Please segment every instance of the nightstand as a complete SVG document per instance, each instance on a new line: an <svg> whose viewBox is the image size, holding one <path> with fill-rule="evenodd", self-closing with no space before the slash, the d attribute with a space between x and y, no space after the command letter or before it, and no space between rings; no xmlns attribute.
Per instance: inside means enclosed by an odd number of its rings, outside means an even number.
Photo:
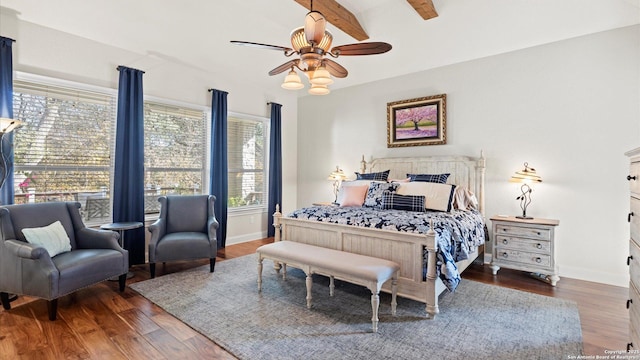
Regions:
<svg viewBox="0 0 640 360"><path fill-rule="evenodd" d="M337 204L332 202L315 202L311 204L314 206L337 206Z"/></svg>
<svg viewBox="0 0 640 360"><path fill-rule="evenodd" d="M522 219L511 216L491 216L493 230L492 241L492 258L491 267L493 275L497 274L498 270L502 267L531 272L533 277L546 282L554 286L559 281L558 270L555 259L554 228L559 225L559 220L535 218L531 219Z"/></svg>

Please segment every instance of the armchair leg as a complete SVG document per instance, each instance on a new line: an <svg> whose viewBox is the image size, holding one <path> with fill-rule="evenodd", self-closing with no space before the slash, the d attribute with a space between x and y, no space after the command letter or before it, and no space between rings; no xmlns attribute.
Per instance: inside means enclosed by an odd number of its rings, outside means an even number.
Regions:
<svg viewBox="0 0 640 360"><path fill-rule="evenodd" d="M126 284L126 281L128 273L127 273L120 275L118 279L119 283L119 290L120 292L124 292Z"/></svg>
<svg viewBox="0 0 640 360"><path fill-rule="evenodd" d="M4 309L6 310L10 310L11 308L9 298L9 294L5 292L0 292L0 302L1 302Z"/></svg>
<svg viewBox="0 0 640 360"><path fill-rule="evenodd" d="M155 265L157 264L153 263L149 263L150 272L150 276L151 278L155 278Z"/></svg>
<svg viewBox="0 0 640 360"><path fill-rule="evenodd" d="M50 321L54 321L56 320L57 312L58 299L52 299L54 300L47 301L48 314L49 318Z"/></svg>
<svg viewBox="0 0 640 360"><path fill-rule="evenodd" d="M210 272L213 273L214 271L216 258L214 257L212 258L210 258Z"/></svg>

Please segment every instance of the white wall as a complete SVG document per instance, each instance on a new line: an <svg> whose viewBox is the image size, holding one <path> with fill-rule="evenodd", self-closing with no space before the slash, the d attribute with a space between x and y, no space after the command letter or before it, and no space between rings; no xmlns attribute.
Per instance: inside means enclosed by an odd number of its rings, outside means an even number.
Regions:
<svg viewBox="0 0 640 360"><path fill-rule="evenodd" d="M486 184L486 217L496 214L519 214L518 185L507 182L513 172L520 169L525 161L537 170L545 182L535 187L528 214L536 217L560 219L560 225L556 232L558 261L561 276L625 286L629 283L626 263L629 229L626 219L629 208L627 176L628 162L624 152L640 145L640 26L634 26L471 61L405 76L334 91L329 96L301 98L298 104L298 207L333 199L331 184L325 178L339 164L349 175L358 170L360 157L416 156L442 154L477 155L483 150L487 159ZM447 93L447 145L399 148L386 148L386 102L432 95Z"/></svg>
<svg viewBox="0 0 640 360"><path fill-rule="evenodd" d="M14 70L99 86L117 89L118 76L117 65L124 65L145 71L144 80L144 94L196 105L211 106L211 96L207 89L212 88L228 91L228 107L230 111L265 117L271 116L266 102L282 103L282 147L287 159L283 165L283 188L292 190L282 194L285 208L293 209L296 202L297 97L279 88L264 89L234 74L230 74L223 69L197 69L176 59L169 59L146 54L134 53L19 20L9 12L2 12L0 16L0 35L17 40L13 46ZM267 222L265 214L229 215L227 244L266 237ZM206 46L202 40L193 40L193 46Z"/></svg>

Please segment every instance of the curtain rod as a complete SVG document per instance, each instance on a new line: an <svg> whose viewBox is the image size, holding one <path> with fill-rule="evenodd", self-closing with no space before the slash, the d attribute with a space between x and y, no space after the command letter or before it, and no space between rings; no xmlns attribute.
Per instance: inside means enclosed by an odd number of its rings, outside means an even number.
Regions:
<svg viewBox="0 0 640 360"><path fill-rule="evenodd" d="M124 68L139 71L144 74L146 72L138 69L137 69L121 65L120 65L115 69L119 71Z"/></svg>

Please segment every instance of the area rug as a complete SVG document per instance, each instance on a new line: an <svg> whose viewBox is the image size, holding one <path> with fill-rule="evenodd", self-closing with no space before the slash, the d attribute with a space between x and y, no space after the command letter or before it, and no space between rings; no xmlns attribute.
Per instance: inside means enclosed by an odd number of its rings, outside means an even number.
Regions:
<svg viewBox="0 0 640 360"><path fill-rule="evenodd" d="M204 335L240 359L539 359L560 359L582 354L582 335L577 305L572 302L466 280L462 281L455 293L445 293L440 296L440 314L433 320L425 319L425 304L399 297L396 317L391 315L389 294L381 294L378 333L371 333L370 292L364 288L336 280L335 296L329 297L327 277L313 277L313 309L306 308L305 274L300 270L289 268L286 281L276 274L270 261L264 260L263 290L260 295L257 290L257 258L254 254L219 262L213 274L208 272L208 265L132 284L131 288Z"/></svg>

